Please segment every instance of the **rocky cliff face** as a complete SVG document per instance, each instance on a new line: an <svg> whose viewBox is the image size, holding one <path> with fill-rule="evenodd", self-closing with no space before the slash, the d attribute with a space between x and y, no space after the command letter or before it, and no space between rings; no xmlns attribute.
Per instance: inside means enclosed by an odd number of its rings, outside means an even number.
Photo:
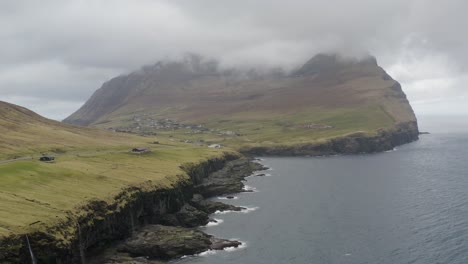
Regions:
<svg viewBox="0 0 468 264"><path fill-rule="evenodd" d="M329 140L323 143L308 144L289 146L259 147L245 148L240 150L245 154L255 156L303 156L307 155L314 156L322 156L342 154L357 154L381 152L391 150L398 146L412 142L419 139L419 130L416 122L398 123L394 128L387 130L381 130L375 135L370 136L365 134L359 133L349 135Z"/></svg>
<svg viewBox="0 0 468 264"><path fill-rule="evenodd" d="M70 215L68 220L50 228L46 231L8 237L0 240L0 263L31 263L31 251L38 263L85 263L93 254L109 244L128 237L139 227L150 224L162 224L180 226L195 226L207 224L209 220L208 215L211 209L231 210L235 208L221 204L213 204L199 200L192 200L196 191L209 198L210 194L195 187L203 183L210 182L210 176L215 172L229 178L229 174L239 175L239 181L250 174L255 170L260 169L259 165L240 158L239 156L227 154L224 158L215 158L199 164L183 164L184 169L191 178L186 181L181 181L170 189L159 189L147 190L137 187L127 188L120 193L112 204L101 201L93 201L84 206L82 215ZM211 240L214 247L224 243L223 240ZM205 239L210 237L200 236ZM203 210L196 209L195 206Z"/></svg>

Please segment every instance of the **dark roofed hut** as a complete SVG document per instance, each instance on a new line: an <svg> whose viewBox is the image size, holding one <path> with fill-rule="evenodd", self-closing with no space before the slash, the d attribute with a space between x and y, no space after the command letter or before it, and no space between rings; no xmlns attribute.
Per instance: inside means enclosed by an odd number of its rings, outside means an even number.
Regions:
<svg viewBox="0 0 468 264"><path fill-rule="evenodd" d="M149 149L141 147L137 147L139 148L133 148L131 151L132 153L137 154L141 154L148 153L149 151Z"/></svg>
<svg viewBox="0 0 468 264"><path fill-rule="evenodd" d="M46 162L50 162L55 160L55 157L51 156L43 156L38 159L41 161Z"/></svg>

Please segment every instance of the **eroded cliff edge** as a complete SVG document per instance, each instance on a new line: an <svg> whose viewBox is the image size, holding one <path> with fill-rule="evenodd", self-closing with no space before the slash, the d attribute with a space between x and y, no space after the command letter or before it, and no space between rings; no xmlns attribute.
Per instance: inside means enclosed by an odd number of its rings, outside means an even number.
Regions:
<svg viewBox="0 0 468 264"><path fill-rule="evenodd" d="M89 257L115 241L127 238L138 228L146 225L159 224L188 227L192 227L205 224L209 221L208 215L213 208L218 208L224 204L207 204L199 201L194 201L194 194L200 193L207 197L217 194L241 191L243 186L239 181L256 170L261 169L261 165L252 162L236 154L229 153L217 158L213 158L197 164L185 164L181 166L189 177L180 176L180 181L170 188L159 188L150 182L145 186L127 188L114 198L114 202L110 204L103 201L92 201L85 206L80 215L70 214L67 220L58 225L49 228L45 231L6 237L0 240L0 263L86 263ZM37 262L32 262L32 254ZM199 204L200 208L193 208Z"/></svg>
<svg viewBox="0 0 468 264"><path fill-rule="evenodd" d="M161 224L174 226L193 227L206 224L209 220L208 215L212 210L211 205L201 204L195 205L197 212L192 212L194 198L197 193L207 197L242 191L243 184L239 181L261 167L253 165L239 154L230 153L217 158L213 158L197 164L185 164L181 166L188 176L180 176L178 183L169 188L159 188L150 182L141 186L127 188L114 198L114 202L110 204L103 201L92 201L83 208L80 215L69 214L67 220L56 226L51 227L45 231L7 237L0 240L0 263L31 263L31 250L39 263L86 263L86 258L115 241L127 238L139 227L146 225ZM342 154L372 153L390 150L397 146L417 140L419 133L416 122L399 123L392 129L378 131L375 135L356 133L345 137L328 140L322 143L292 146L258 147L241 150L245 154L258 156L263 155L297 156L302 155L320 156Z"/></svg>
<svg viewBox="0 0 468 264"><path fill-rule="evenodd" d="M410 122L398 123L392 129L378 130L375 135L370 135L363 133L357 133L317 143L297 145L271 146L248 147L240 150L244 154L255 156L322 156L344 154L352 154L375 153L391 150L398 146L413 142L419 139L419 130L416 120Z"/></svg>

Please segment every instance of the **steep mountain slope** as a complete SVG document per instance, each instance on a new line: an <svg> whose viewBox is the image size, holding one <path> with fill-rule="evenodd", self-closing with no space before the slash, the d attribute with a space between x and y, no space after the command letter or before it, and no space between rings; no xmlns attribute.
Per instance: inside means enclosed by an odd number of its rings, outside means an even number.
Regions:
<svg viewBox="0 0 468 264"><path fill-rule="evenodd" d="M220 70L215 61L207 61L197 56L191 56L180 62L161 62L125 76L120 76L107 82L76 112L64 121L69 123L138 132L145 130L172 130L181 126L169 126L163 121L168 119L173 123L190 124L209 129L200 131L192 126L182 126L183 130L178 129L181 139L199 139L231 145L239 148L244 147L306 144L358 133L373 135L383 130L394 129L397 125L406 124L413 137L417 138L417 129L416 118L399 83L392 79L377 63L373 57L357 61L343 58L337 55L319 54L292 73L285 73L281 70L262 72L254 70L244 71L232 69Z"/></svg>

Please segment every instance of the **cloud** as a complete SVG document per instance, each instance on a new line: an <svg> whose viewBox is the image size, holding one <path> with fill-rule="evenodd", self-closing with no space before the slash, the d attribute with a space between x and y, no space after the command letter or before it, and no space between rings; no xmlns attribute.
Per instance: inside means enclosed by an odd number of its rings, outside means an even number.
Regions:
<svg viewBox="0 0 468 264"><path fill-rule="evenodd" d="M78 105L84 102L103 82L116 75L134 70L145 64L151 64L161 59L176 57L185 52L193 52L220 59L223 64L232 65L281 66L292 68L301 64L318 52L335 51L354 56L371 53L377 57L381 65L400 81L412 101L423 102L431 97L450 98L467 95L463 86L468 72L468 36L463 33L463 27L468 21L464 13L468 6L468 2L457 0L438 1L420 0L330 0L326 1L310 0L279 1L275 0L235 1L197 0L93 0L71 1L50 0L38 1L17 0L0 2L0 99L9 98L49 117L57 116L52 106L56 105L65 116L76 110L62 105ZM51 105L46 108L39 105Z"/></svg>

